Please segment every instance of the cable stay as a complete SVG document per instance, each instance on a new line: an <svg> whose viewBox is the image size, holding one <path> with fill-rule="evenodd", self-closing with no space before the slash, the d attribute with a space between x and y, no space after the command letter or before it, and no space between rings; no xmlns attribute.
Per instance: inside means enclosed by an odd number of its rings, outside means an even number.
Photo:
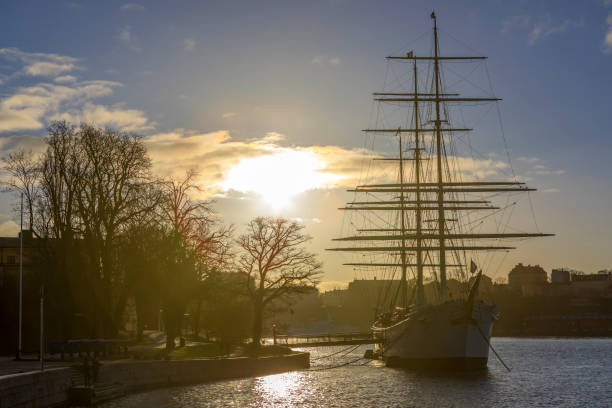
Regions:
<svg viewBox="0 0 612 408"><path fill-rule="evenodd" d="M523 238L533 238L538 237L553 236L553 234L539 233L447 233L442 236L447 239L480 239ZM436 239L436 240L442 237L438 234L405 234L403 235L390 235L368 236L354 236L331 239L334 241L355 241L376 240L380 241L393 240L397 240Z"/></svg>

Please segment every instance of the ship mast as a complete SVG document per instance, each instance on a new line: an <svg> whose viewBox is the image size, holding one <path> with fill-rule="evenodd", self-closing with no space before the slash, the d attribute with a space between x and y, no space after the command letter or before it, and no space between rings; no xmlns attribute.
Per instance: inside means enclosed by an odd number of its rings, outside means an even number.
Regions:
<svg viewBox="0 0 612 408"><path fill-rule="evenodd" d="M403 237L401 241L400 259L401 263L401 280L400 284L401 296L401 304L403 308L407 308L407 284L406 275L407 271L406 258L406 245L405 240ZM400 224L402 236L406 236L405 219L405 208L403 186L400 190L400 215L401 219ZM398 128L399 148L399 160L400 184L404 185L403 157L402 140L402 135Z"/></svg>
<svg viewBox="0 0 612 408"><path fill-rule="evenodd" d="M367 133L395 134L399 140L399 157L375 158L386 162L399 162L399 183L359 185L346 191L363 194L386 194L388 198L371 200L355 200L340 210L376 212L400 211L400 226L381 227L357 229L357 235L337 238L333 241L353 242L361 244L327 249L333 251L372 253L375 257L372 262L352 262L343 265L370 267L401 268L401 306L407 307L406 273L408 267L417 267L416 303L424 304L423 269L436 269L440 271L440 298L442 303L448 299L447 268L465 268L459 259L452 263L447 263L446 251L485 251L514 249L514 247L502 245L478 244L472 241L542 237L554 234L517 232L509 233L470 232L452 229L445 223L455 221L446 217L446 211L482 211L501 210L488 200L471 198L469 194L512 193L536 191L517 181L453 181L451 176L446 181L443 177L445 152L443 134L451 137L457 132L466 132L472 130L467 128L454 128L448 123L449 118L442 119L442 109L445 103L470 102L495 102L502 99L491 97L467 97L454 93L444 93L440 71L440 61L467 60L483 60L487 57L473 56L440 56L436 16L432 13L434 37L434 52L432 56L415 56L412 51L404 56L388 56L388 60L408 60L413 62L414 91L410 93L386 92L374 92L374 101L381 103L411 103L414 107L414 126L410 128L385 128L363 129ZM434 69L433 77L434 85L430 93L419 92L416 63L420 61L433 61ZM420 127L419 108L421 103L434 104L433 126ZM404 158L402 133L415 134L415 157ZM422 173L421 160L435 159L436 163L432 168L432 181ZM414 161L415 182L405 182L405 160ZM425 150L422 138L424 134L434 134L434 142L431 151ZM382 261L376 258L377 254L399 254L399 259ZM407 228L406 217L413 212L414 225ZM416 258L414 263L407 263L407 256L414 253ZM439 254L437 262L428 256L431 252ZM422 227L427 222L437 223L429 227ZM422 219L428 215L432 219Z"/></svg>
<svg viewBox="0 0 612 408"><path fill-rule="evenodd" d="M421 237L422 233L420 180L420 158L419 123L419 118L418 101L414 101L414 108L415 148L415 182L417 191L416 194L416 204L415 219L417 240L416 241L416 248L417 282L416 295L417 303L422 305L424 301L423 274L422 247L422 241ZM416 61L413 61L414 83L414 91L415 95L418 95L418 85Z"/></svg>
<svg viewBox="0 0 612 408"><path fill-rule="evenodd" d="M440 292L440 296L443 303L446 299L446 244L444 235L445 229L444 194L443 188L442 165L442 151L440 105L439 74L438 47L437 25L435 12L432 12L431 17L434 22L434 70L435 92L435 106L436 116L435 123L436 145L437 175L438 189L437 193L438 207L438 218L439 248L439 254Z"/></svg>

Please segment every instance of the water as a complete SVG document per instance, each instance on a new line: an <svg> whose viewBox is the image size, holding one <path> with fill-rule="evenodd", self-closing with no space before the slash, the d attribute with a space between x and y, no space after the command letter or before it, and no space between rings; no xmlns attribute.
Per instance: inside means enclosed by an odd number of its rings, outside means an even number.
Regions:
<svg viewBox="0 0 612 408"><path fill-rule="evenodd" d="M507 372L491 352L488 370L478 373L440 374L435 375L388 368L378 361L362 365L366 360L355 361L346 366L327 370L316 370L353 361L362 356L365 349L372 346L360 346L352 352L314 361L310 370L259 377L164 389L128 396L100 406L107 408L160 407L352 407L585 407L612 407L612 339L534 339L494 338L492 342L497 351L513 371ZM312 352L312 359L343 349L343 347L304 349Z"/></svg>

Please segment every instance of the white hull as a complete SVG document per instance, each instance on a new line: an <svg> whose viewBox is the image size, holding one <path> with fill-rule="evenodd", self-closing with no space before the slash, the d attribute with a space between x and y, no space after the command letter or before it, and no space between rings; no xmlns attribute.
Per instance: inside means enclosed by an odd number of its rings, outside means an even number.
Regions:
<svg viewBox="0 0 612 408"><path fill-rule="evenodd" d="M489 342L497 307L482 301L474 302L471 315L467 311L467 303L463 301L456 301L434 306L428 306L414 311L405 319L389 327L379 328L373 328L384 339L381 346L382 355L388 366L405 366L417 368L456 368L463 369L482 368L486 367L489 353Z"/></svg>

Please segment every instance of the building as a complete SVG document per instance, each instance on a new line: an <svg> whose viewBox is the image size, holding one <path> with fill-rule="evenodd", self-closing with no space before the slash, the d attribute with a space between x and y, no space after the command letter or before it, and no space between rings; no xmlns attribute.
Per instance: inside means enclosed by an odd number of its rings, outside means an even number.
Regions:
<svg viewBox="0 0 612 408"><path fill-rule="evenodd" d="M0 338L0 353L13 353L17 347L18 322L19 310L19 283L20 239L16 237L0 237L0 326L2 334ZM34 247L31 231L25 230L23 237L23 330L23 350L29 350L38 341L38 314L39 286L37 281L31 272L31 263Z"/></svg>
<svg viewBox="0 0 612 408"><path fill-rule="evenodd" d="M569 269L563 268L559 268L561 269L553 269L551 272L551 283L556 284L569 284L570 282L570 275L571 273Z"/></svg>
<svg viewBox="0 0 612 408"><path fill-rule="evenodd" d="M512 269L508 275L508 281L510 289L514 291L519 292L524 296L535 296L540 295L544 285L548 282L546 272L540 265L524 265L521 262Z"/></svg>

